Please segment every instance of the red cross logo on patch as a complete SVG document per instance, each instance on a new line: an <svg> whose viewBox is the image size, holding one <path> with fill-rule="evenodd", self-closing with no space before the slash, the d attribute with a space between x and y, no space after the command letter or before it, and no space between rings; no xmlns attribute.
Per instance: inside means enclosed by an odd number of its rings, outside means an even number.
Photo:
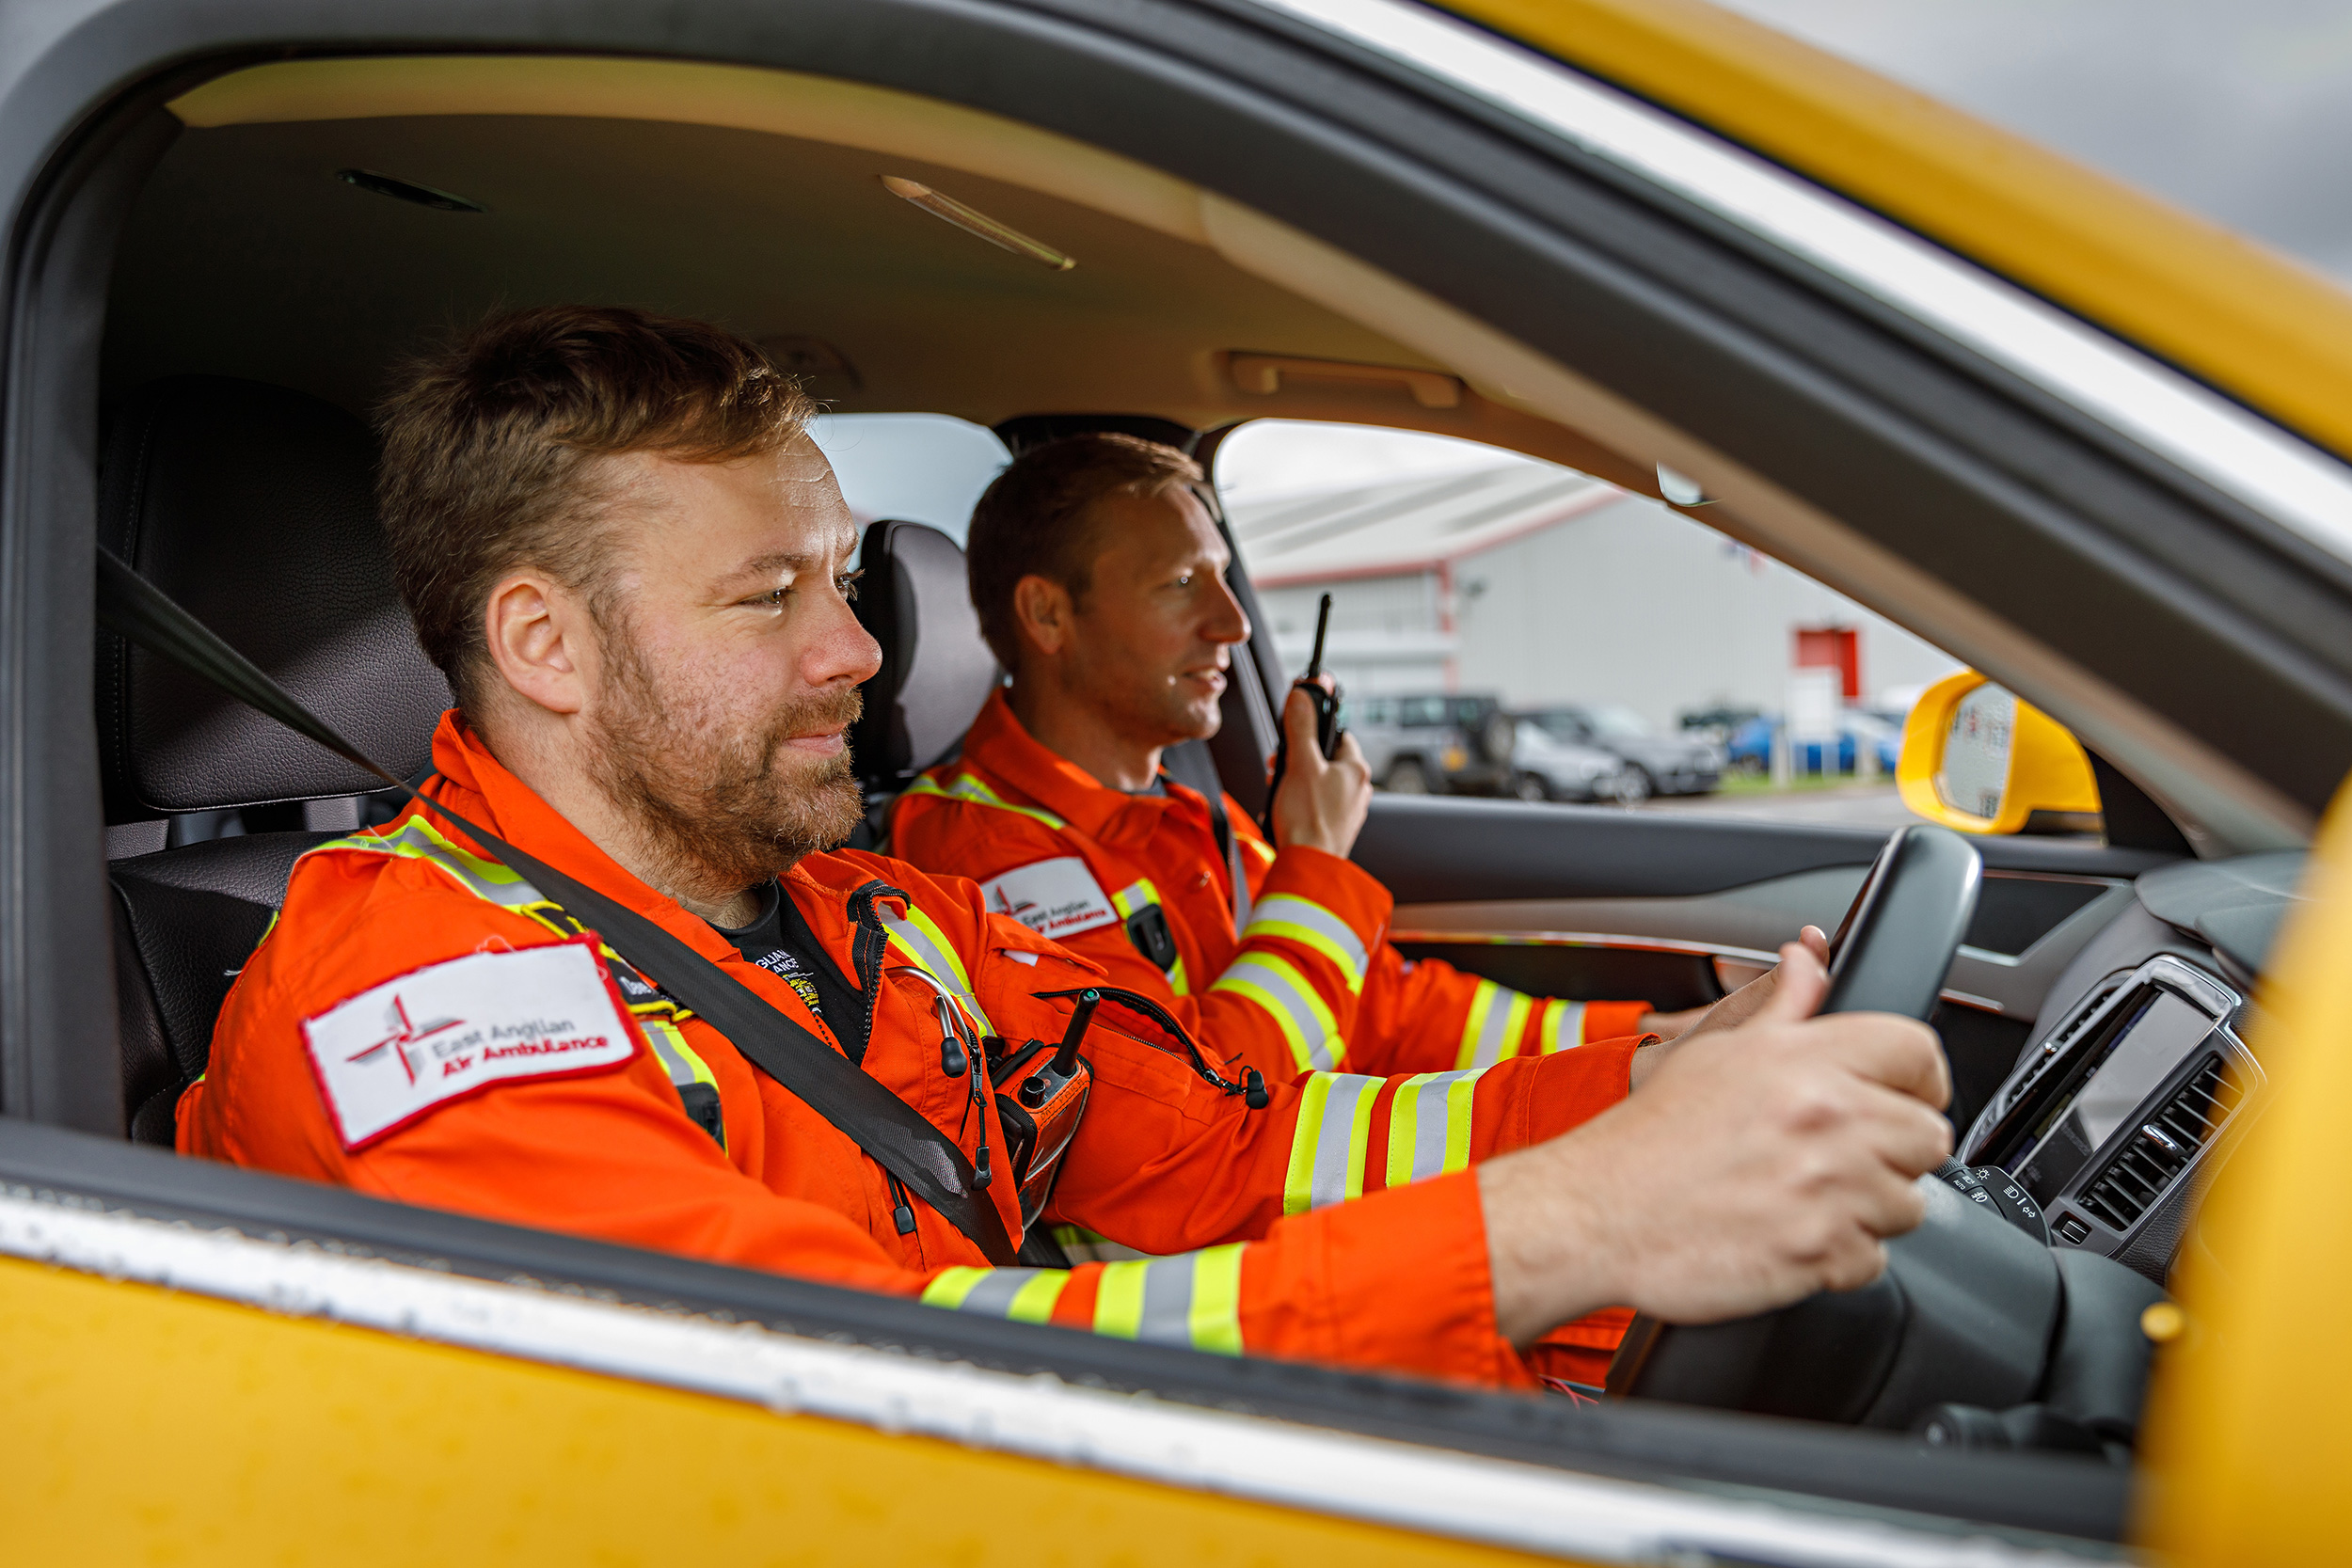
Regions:
<svg viewBox="0 0 2352 1568"><path fill-rule="evenodd" d="M393 1050L411 1085L416 1083L416 1074L409 1054L409 1047L432 1036L462 1025L464 1021L456 1018L442 1019L419 1027L410 1021L402 999L395 993L385 1018L386 1026L394 1028L394 1033L345 1059L355 1064L378 1055L387 1050Z"/></svg>

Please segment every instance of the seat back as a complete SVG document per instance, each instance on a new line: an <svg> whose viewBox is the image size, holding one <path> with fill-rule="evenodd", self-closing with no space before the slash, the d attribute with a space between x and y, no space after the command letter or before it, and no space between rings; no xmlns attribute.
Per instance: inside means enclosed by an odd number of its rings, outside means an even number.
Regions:
<svg viewBox="0 0 2352 1568"><path fill-rule="evenodd" d="M952 753L1001 676L995 658L982 637L970 597L962 549L942 531L919 523L888 519L869 526L864 537L856 613L882 648L882 669L864 686L865 712L850 736L853 761L870 800L895 796L924 769Z"/></svg>
<svg viewBox="0 0 2352 1568"><path fill-rule="evenodd" d="M367 752L404 776L427 766L432 728L450 700L446 683L420 650L393 588L373 501L374 444L364 425L340 408L286 389L207 376L159 381L134 395L112 421L101 472L100 539ZM169 1144L179 1092L205 1069L214 1023L230 985L281 902L293 862L328 833L272 832L211 840L112 862L126 1131L140 1141ZM96 705L109 830L167 816L342 797L379 787L381 782L145 651L101 634Z"/></svg>

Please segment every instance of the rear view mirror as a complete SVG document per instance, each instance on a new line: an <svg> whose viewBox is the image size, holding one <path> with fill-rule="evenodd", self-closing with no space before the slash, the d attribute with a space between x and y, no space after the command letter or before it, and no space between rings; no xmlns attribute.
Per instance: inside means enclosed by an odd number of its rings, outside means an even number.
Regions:
<svg viewBox="0 0 2352 1568"><path fill-rule="evenodd" d="M1963 672L1930 688L1913 707L1906 725L1896 778L1904 805L1917 816L1958 831L1985 834L2099 832L2102 826L2100 799L2087 752L2064 726L1975 672Z"/></svg>

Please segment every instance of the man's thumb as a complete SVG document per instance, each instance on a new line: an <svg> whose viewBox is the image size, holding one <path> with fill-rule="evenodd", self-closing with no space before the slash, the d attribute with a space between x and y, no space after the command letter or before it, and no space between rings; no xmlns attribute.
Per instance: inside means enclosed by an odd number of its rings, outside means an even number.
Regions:
<svg viewBox="0 0 2352 1568"><path fill-rule="evenodd" d="M1295 758L1304 750L1312 750L1315 742L1316 721L1315 705L1305 690L1294 686L1287 697L1283 719Z"/></svg>
<svg viewBox="0 0 2352 1568"><path fill-rule="evenodd" d="M1814 1016L1826 997L1829 975L1819 958L1801 942L1790 942L1781 947L1781 962L1774 974L1772 993L1755 1017L1756 1023L1793 1022Z"/></svg>

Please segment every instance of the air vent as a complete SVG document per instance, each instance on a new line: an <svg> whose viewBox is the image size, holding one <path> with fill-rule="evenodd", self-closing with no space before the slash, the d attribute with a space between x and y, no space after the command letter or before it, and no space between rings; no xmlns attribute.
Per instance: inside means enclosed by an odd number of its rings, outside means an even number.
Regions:
<svg viewBox="0 0 2352 1568"><path fill-rule="evenodd" d="M2117 1234L2129 1231L2203 1149L2238 1103L2243 1092L2227 1075L2222 1058L2209 1055L2129 1138L2075 1201Z"/></svg>
<svg viewBox="0 0 2352 1568"><path fill-rule="evenodd" d="M2106 1001L2122 987L2121 980L2115 979L2103 984L2061 1026L2045 1038L2027 1071L2016 1079L2003 1103L2004 1110L2014 1104L2038 1083L2052 1062L2059 1058L2101 1009Z"/></svg>

